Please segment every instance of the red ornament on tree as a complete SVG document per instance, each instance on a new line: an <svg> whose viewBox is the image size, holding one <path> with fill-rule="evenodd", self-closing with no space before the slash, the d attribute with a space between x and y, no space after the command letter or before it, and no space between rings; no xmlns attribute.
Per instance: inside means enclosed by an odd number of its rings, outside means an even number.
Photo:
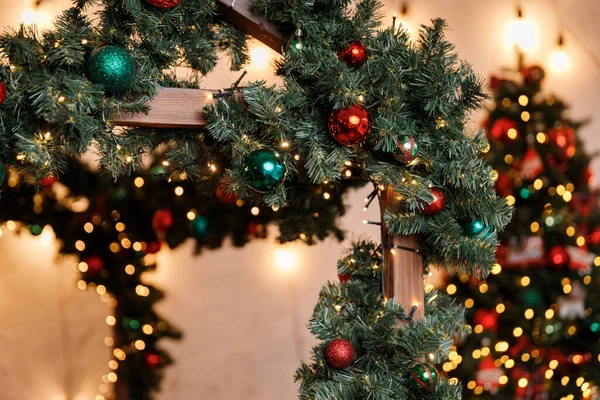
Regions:
<svg viewBox="0 0 600 400"><path fill-rule="evenodd" d="M147 365L151 368L155 368L161 365L161 358L158 354L150 352L145 353L145 360Z"/></svg>
<svg viewBox="0 0 600 400"><path fill-rule="evenodd" d="M173 216L171 211L167 209L160 209L155 212L152 221L152 225L154 230L158 232L165 233L168 231L173 224Z"/></svg>
<svg viewBox="0 0 600 400"><path fill-rule="evenodd" d="M495 120L490 130L490 134L493 139L499 141L505 141L515 139L518 137L518 126L517 122L509 118L502 117Z"/></svg>
<svg viewBox="0 0 600 400"><path fill-rule="evenodd" d="M569 256L567 252L563 246L557 245L550 249L548 253L548 257L552 265L556 267L563 267L567 265L569 261Z"/></svg>
<svg viewBox="0 0 600 400"><path fill-rule="evenodd" d="M41 184L43 188L49 188L53 186L53 184L57 182L58 180L57 176L55 174L51 174L53 175L47 177L43 177L41 180Z"/></svg>
<svg viewBox="0 0 600 400"><path fill-rule="evenodd" d="M371 117L366 108L360 105L353 105L347 108L333 110L330 115L328 125L330 135L339 143L346 146L355 146L360 144L366 140L371 130L372 124Z"/></svg>
<svg viewBox="0 0 600 400"><path fill-rule="evenodd" d="M497 76L492 76L490 79L490 86L492 89L492 90L496 91L500 90L503 85L508 81L506 80L501 78L495 77Z"/></svg>
<svg viewBox="0 0 600 400"><path fill-rule="evenodd" d="M183 0L146 0L147 3L155 7L162 9L168 9L176 6Z"/></svg>
<svg viewBox="0 0 600 400"><path fill-rule="evenodd" d="M350 280L351 276L351 274L350 273L346 273L344 274L338 274L338 278L341 282L346 283Z"/></svg>
<svg viewBox="0 0 600 400"><path fill-rule="evenodd" d="M473 319L473 323L476 325L481 325L484 330L488 330L492 332L497 333L498 329L498 316L497 312L493 309L480 309L475 312Z"/></svg>
<svg viewBox="0 0 600 400"><path fill-rule="evenodd" d="M433 196L433 201L425 206L423 212L427 215L434 215L440 213L444 208L446 204L446 200L444 192L438 188L432 188L431 192Z"/></svg>
<svg viewBox="0 0 600 400"><path fill-rule="evenodd" d="M6 99L7 95L7 90L5 85L1 80L0 82L0 105L4 103Z"/></svg>
<svg viewBox="0 0 600 400"><path fill-rule="evenodd" d="M574 129L566 125L562 125L561 127L557 128L552 128L547 131L550 141L560 149L562 153L560 158L564 160L568 159L574 156L576 151L576 135Z"/></svg>
<svg viewBox="0 0 600 400"><path fill-rule="evenodd" d="M100 273L104 268L104 263L103 259L97 256L91 256L82 261L87 264L88 268L86 272L87 274L94 275Z"/></svg>
<svg viewBox="0 0 600 400"><path fill-rule="evenodd" d="M162 246L160 242L158 241L155 241L151 242L147 245L146 252L148 254L155 254L159 252Z"/></svg>
<svg viewBox="0 0 600 400"><path fill-rule="evenodd" d="M543 80L545 76L545 72L542 67L536 65L526 67L521 70L521 73L526 84L535 86L540 85Z"/></svg>
<svg viewBox="0 0 600 400"><path fill-rule="evenodd" d="M531 147L525 153L523 157L522 162L520 166L520 174L522 179L527 180L531 180L538 177L542 173L544 169L544 163L541 156L535 149Z"/></svg>
<svg viewBox="0 0 600 400"><path fill-rule="evenodd" d="M217 188L216 193L217 198L226 204L231 205L235 204L238 200L237 196L233 193L229 193L226 189L226 185L224 181L225 180L221 180Z"/></svg>
<svg viewBox="0 0 600 400"><path fill-rule="evenodd" d="M338 51L338 57L345 62L348 66L353 68L357 68L361 66L366 62L367 58L367 51L366 47L362 42L358 41L352 41L348 43Z"/></svg>
<svg viewBox="0 0 600 400"><path fill-rule="evenodd" d="M352 364L355 354L355 350L351 343L344 339L335 339L328 344L325 350L325 356L328 363L331 366L339 369L344 368Z"/></svg>

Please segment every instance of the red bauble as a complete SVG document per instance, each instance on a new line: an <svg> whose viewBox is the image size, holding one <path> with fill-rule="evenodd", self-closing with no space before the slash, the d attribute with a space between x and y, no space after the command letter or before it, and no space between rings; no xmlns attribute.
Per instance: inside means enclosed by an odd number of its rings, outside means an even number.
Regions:
<svg viewBox="0 0 600 400"><path fill-rule="evenodd" d="M345 62L348 66L353 68L357 68L361 66L366 62L367 58L367 51L366 47L362 42L358 41L352 41L348 43L338 51L338 57Z"/></svg>
<svg viewBox="0 0 600 400"><path fill-rule="evenodd" d="M52 176L47 177L43 177L41 180L41 184L43 188L48 188L53 187L51 186L59 180L55 174L50 175Z"/></svg>
<svg viewBox="0 0 600 400"><path fill-rule="evenodd" d="M539 153L533 148L529 148L525 153L523 157L522 161L520 165L520 174L522 179L527 180L531 180L536 178L543 172L544 168L544 163Z"/></svg>
<svg viewBox="0 0 600 400"><path fill-rule="evenodd" d="M155 241L151 242L147 245L146 252L148 254L155 254L159 252L162 246L160 242L158 241Z"/></svg>
<svg viewBox="0 0 600 400"><path fill-rule="evenodd" d="M7 90L5 85L1 80L0 82L0 105L3 104L6 99L7 95Z"/></svg>
<svg viewBox="0 0 600 400"><path fill-rule="evenodd" d="M364 142L371 131L372 123L371 117L366 108L360 105L354 105L343 109L336 109L331 112L328 123L329 132L332 137L339 143L346 146L355 146Z"/></svg>
<svg viewBox="0 0 600 400"><path fill-rule="evenodd" d="M432 215L440 213L444 208L446 204L446 200L444 192L438 188L431 188L431 192L433 196L433 201L425 206L423 212L428 215Z"/></svg>
<svg viewBox="0 0 600 400"><path fill-rule="evenodd" d="M104 263L103 259L97 256L91 256L82 261L87 264L88 268L86 272L87 274L94 275L100 273L104 268Z"/></svg>
<svg viewBox="0 0 600 400"><path fill-rule="evenodd" d="M592 244L590 245L594 246L600 246L600 228L596 228L587 236L586 243Z"/></svg>
<svg viewBox="0 0 600 400"><path fill-rule="evenodd" d="M498 329L498 313L493 309L480 309L475 312L473 317L473 321L474 325L481 325L484 330L488 330L492 332L497 333Z"/></svg>
<svg viewBox="0 0 600 400"><path fill-rule="evenodd" d="M266 231L263 225L257 222L253 221L248 224L247 231L248 234L255 237L266 237Z"/></svg>
<svg viewBox="0 0 600 400"><path fill-rule="evenodd" d="M226 186L225 182L221 179L217 188L216 193L217 198L226 204L231 205L235 204L237 202L238 198L234 193L230 193L226 190Z"/></svg>
<svg viewBox="0 0 600 400"><path fill-rule="evenodd" d="M497 91L501 89L503 85L508 81L506 80L501 78L495 77L497 76L492 76L490 79L490 88L491 86L492 90Z"/></svg>
<svg viewBox="0 0 600 400"><path fill-rule="evenodd" d="M551 143L552 143L559 148L561 152L559 158L565 160L570 158L575 155L576 149L576 135L574 129L567 125L563 125L558 128L552 128L547 131L548 135Z"/></svg>
<svg viewBox="0 0 600 400"><path fill-rule="evenodd" d="M515 133L514 139L518 138L518 126L517 122L509 118L501 117L494 121L493 125L491 126L490 133L491 137L495 140L503 141L512 140L509 135L510 130L514 130ZM511 131L510 134L514 136L514 133Z"/></svg>
<svg viewBox="0 0 600 400"><path fill-rule="evenodd" d="M567 265L569 261L569 256L567 252L563 246L557 245L549 249L548 256L550 263L556 267L563 267Z"/></svg>
<svg viewBox="0 0 600 400"><path fill-rule="evenodd" d="M162 9L168 9L176 6L183 0L146 0L147 3L155 7Z"/></svg>
<svg viewBox="0 0 600 400"><path fill-rule="evenodd" d="M526 67L521 70L521 73L526 84L535 86L540 85L543 80L545 76L545 72L542 67L536 65Z"/></svg>
<svg viewBox="0 0 600 400"><path fill-rule="evenodd" d="M352 344L348 341L344 339L335 339L328 344L325 350L325 356L328 363L331 366L339 369L344 368L352 364L355 354L355 350Z"/></svg>
<svg viewBox="0 0 600 400"><path fill-rule="evenodd" d="M173 224L173 216L171 211L167 209L160 209L155 212L152 221L152 225L154 230L158 232L165 233L168 231Z"/></svg>
<svg viewBox="0 0 600 400"><path fill-rule="evenodd" d="M150 368L154 368L160 366L161 362L161 358L158 354L150 352L149 352L145 354L145 359L146 363Z"/></svg>
<svg viewBox="0 0 600 400"><path fill-rule="evenodd" d="M338 274L338 277L341 282L346 283L350 280L351 276L351 274L350 273L346 273L344 274Z"/></svg>

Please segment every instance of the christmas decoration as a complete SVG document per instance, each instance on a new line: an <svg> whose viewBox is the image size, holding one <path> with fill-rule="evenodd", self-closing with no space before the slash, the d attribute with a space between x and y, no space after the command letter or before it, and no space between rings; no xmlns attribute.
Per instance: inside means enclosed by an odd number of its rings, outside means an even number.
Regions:
<svg viewBox="0 0 600 400"><path fill-rule="evenodd" d="M419 363L414 365L410 369L410 381L413 387L419 389L428 391L432 391L435 389L438 379L438 373L434 366L430 364L426 363Z"/></svg>
<svg viewBox="0 0 600 400"><path fill-rule="evenodd" d="M523 77L525 84L535 86L539 86L542 82L545 76L545 72L542 67L536 65L526 67L521 70L521 73Z"/></svg>
<svg viewBox="0 0 600 400"><path fill-rule="evenodd" d="M243 174L248 181L248 185L257 192L267 192L274 189L283 182L286 172L286 168L279 154L273 150L267 149L261 149L251 153L245 158Z"/></svg>
<svg viewBox="0 0 600 400"><path fill-rule="evenodd" d="M498 171L498 176L495 187L498 194L503 197L506 197L512 194L513 186L513 179L506 173L502 171Z"/></svg>
<svg viewBox="0 0 600 400"><path fill-rule="evenodd" d="M232 205L236 203L238 199L236 195L227 191L225 182L221 180L217 188L216 192L216 196L224 203L230 205Z"/></svg>
<svg viewBox="0 0 600 400"><path fill-rule="evenodd" d="M0 81L0 105L2 105L5 101L7 96L7 92L6 85L3 83L5 82Z"/></svg>
<svg viewBox="0 0 600 400"><path fill-rule="evenodd" d="M418 155L419 149L417 144L412 136L404 135L399 135L396 139L397 148L393 151L393 157L397 160L405 163L413 161Z"/></svg>
<svg viewBox="0 0 600 400"><path fill-rule="evenodd" d="M433 200L429 204L425 205L423 212L427 215L434 215L440 213L444 208L446 204L446 200L444 192L440 189L436 188L431 188L431 192L433 196Z"/></svg>
<svg viewBox="0 0 600 400"><path fill-rule="evenodd" d="M526 180L532 180L536 178L543 172L544 168L544 164L542 159L540 155L534 148L530 147L525 153L522 161L520 167L520 173L521 179Z"/></svg>
<svg viewBox="0 0 600 400"><path fill-rule="evenodd" d="M576 138L575 131L570 127L566 125L562 125L558 128L552 128L548 130L548 136L551 142L560 149L561 153L558 154L560 160L564 160L570 158L574 156L576 151Z"/></svg>
<svg viewBox="0 0 600 400"><path fill-rule="evenodd" d="M183 0L145 0L147 3L157 8L163 9L167 9L172 8L178 5Z"/></svg>
<svg viewBox="0 0 600 400"><path fill-rule="evenodd" d="M173 216L171 211L167 209L158 209L154 214L152 220L152 226L155 231L162 233L166 233L170 229L173 224Z"/></svg>
<svg viewBox="0 0 600 400"><path fill-rule="evenodd" d="M54 174L51 175L46 177L43 177L41 180L41 184L43 188L49 188L53 186L55 184L54 183L58 182L58 177Z"/></svg>
<svg viewBox="0 0 600 400"><path fill-rule="evenodd" d="M464 224L463 223L463 228L465 232L465 234L469 237L475 237L477 236L486 230L486 226L480 221L478 220L474 220L476 221L471 221Z"/></svg>
<svg viewBox="0 0 600 400"><path fill-rule="evenodd" d="M33 224L28 225L28 229L30 233L34 236L38 236L42 233L43 229L42 225L36 224L35 223Z"/></svg>
<svg viewBox="0 0 600 400"><path fill-rule="evenodd" d="M87 76L93 83L100 84L107 93L111 94L124 92L130 88L135 77L135 67L133 59L127 50L117 46L105 46L94 51L91 55L87 63Z"/></svg>
<svg viewBox="0 0 600 400"><path fill-rule="evenodd" d="M284 56L292 52L297 53L304 53L309 45L310 44L307 38L304 37L301 30L297 30L295 33L288 37L288 38L284 44L283 51Z"/></svg>
<svg viewBox="0 0 600 400"><path fill-rule="evenodd" d="M97 256L91 256L89 257L88 257L83 260L87 265L87 274L92 275L98 274L99 273L103 271L104 267L104 263L103 259Z"/></svg>
<svg viewBox="0 0 600 400"><path fill-rule="evenodd" d="M505 141L518 138L519 135L517 122L511 119L505 117L501 117L496 120L492 126L490 131L491 137L495 140Z"/></svg>
<svg viewBox="0 0 600 400"><path fill-rule="evenodd" d="M338 57L345 62L348 66L353 68L357 68L361 66L366 62L367 58L367 51L366 47L362 42L358 41L351 41L341 48L338 53Z"/></svg>
<svg viewBox="0 0 600 400"><path fill-rule="evenodd" d="M478 309L473 316L473 323L476 325L481 325L484 330L487 330L495 333L498 332L498 313L493 309L485 310L487 309Z"/></svg>
<svg viewBox="0 0 600 400"><path fill-rule="evenodd" d="M481 386L484 390L493 391L500 387L500 377L504 375L504 371L500 368L495 365L493 357L484 357L479 364L478 370L475 377L475 381L477 386Z"/></svg>
<svg viewBox="0 0 600 400"><path fill-rule="evenodd" d="M536 236L530 236L523 239L521 247L511 247L502 259L502 264L508 268L522 267L527 266L536 266L541 264L544 260L545 252L543 239Z"/></svg>
<svg viewBox="0 0 600 400"><path fill-rule="evenodd" d="M338 274L338 278L340 281L341 282L346 283L350 280L351 276L351 274L347 273L343 274Z"/></svg>
<svg viewBox="0 0 600 400"><path fill-rule="evenodd" d="M519 294L519 300L529 308L538 309L544 306L543 294L539 291L535 289L523 289Z"/></svg>
<svg viewBox="0 0 600 400"><path fill-rule="evenodd" d="M339 369L345 368L352 364L355 354L355 350L352 344L348 341L344 339L335 339L329 343L326 347L325 352L325 356L328 363L331 367Z"/></svg>
<svg viewBox="0 0 600 400"><path fill-rule="evenodd" d="M578 271L583 274L589 274L592 272L592 268L597 255L586 250L580 247L571 246L567 246L566 249L568 255L569 265L569 269Z"/></svg>
<svg viewBox="0 0 600 400"><path fill-rule="evenodd" d="M144 356L145 361L147 365L151 368L155 368L161 365L161 358L158 354L149 352L146 352Z"/></svg>
<svg viewBox="0 0 600 400"><path fill-rule="evenodd" d="M557 245L551 248L550 248L548 253L548 257L551 263L555 267L563 267L567 265L569 261L569 256L567 252L563 246Z"/></svg>
<svg viewBox="0 0 600 400"><path fill-rule="evenodd" d="M149 254L155 254L159 252L162 246L160 242L158 241L152 241L154 242L150 242L147 246L146 253Z"/></svg>
<svg viewBox="0 0 600 400"><path fill-rule="evenodd" d="M199 215L194 218L194 219L190 221L190 232L191 236L197 239L203 239L208 233L208 219L204 216Z"/></svg>
<svg viewBox="0 0 600 400"><path fill-rule="evenodd" d="M333 110L330 115L328 125L330 135L339 143L346 146L355 146L359 145L365 141L371 131L372 122L371 117L367 109L360 105L353 105L347 108Z"/></svg>
<svg viewBox="0 0 600 400"><path fill-rule="evenodd" d="M558 314L560 318L570 320L578 318L582 319L586 317L585 301L587 293L582 284L578 280L571 283L572 288L571 291L567 296L561 296L557 299L558 309Z"/></svg>

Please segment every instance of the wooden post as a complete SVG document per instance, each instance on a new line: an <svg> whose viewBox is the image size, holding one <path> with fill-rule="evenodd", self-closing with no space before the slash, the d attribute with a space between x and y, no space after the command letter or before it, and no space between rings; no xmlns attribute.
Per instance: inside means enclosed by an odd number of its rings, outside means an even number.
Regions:
<svg viewBox="0 0 600 400"><path fill-rule="evenodd" d="M424 315L424 291L423 260L422 255L409 250L405 250L401 248L392 248L393 245L415 249L420 249L419 237L415 235L405 236L390 236L383 218L386 208L396 209L399 202L390 186L385 186L380 192L380 203L382 219L382 239L384 255L384 294L386 298L394 298L395 302L403 306L406 313L410 313L411 309L416 305L416 310L413 315L413 320L421 320Z"/></svg>

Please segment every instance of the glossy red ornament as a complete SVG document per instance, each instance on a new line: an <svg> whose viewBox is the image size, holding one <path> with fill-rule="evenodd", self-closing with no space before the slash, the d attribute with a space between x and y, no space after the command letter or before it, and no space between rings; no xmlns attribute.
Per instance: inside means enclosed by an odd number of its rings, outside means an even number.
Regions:
<svg viewBox="0 0 600 400"><path fill-rule="evenodd" d="M476 311L473 317L473 324L482 326L484 330L488 330L497 334L499 325L498 324L498 313L493 309L483 309L483 308Z"/></svg>
<svg viewBox="0 0 600 400"><path fill-rule="evenodd" d="M226 185L225 183L222 179L219 183L216 191L216 195L219 200L226 204L231 205L235 204L237 202L238 198L234 193L229 193L226 189Z"/></svg>
<svg viewBox="0 0 600 400"><path fill-rule="evenodd" d="M533 66L526 67L521 70L521 74L523 77L525 84L530 85L536 86L541 84L545 76L545 72L541 66L535 65L531 65Z"/></svg>
<svg viewBox="0 0 600 400"><path fill-rule="evenodd" d="M341 282L346 283L350 280L351 276L351 274L350 273L347 273L343 274L338 274L338 278L340 281Z"/></svg>
<svg viewBox="0 0 600 400"><path fill-rule="evenodd" d="M520 165L520 175L522 179L527 180L531 180L537 178L544 170L544 163L539 153L531 146L525 153L523 157L522 161Z"/></svg>
<svg viewBox="0 0 600 400"><path fill-rule="evenodd" d="M356 146L364 142L371 131L372 123L370 114L366 108L360 105L353 105L347 108L333 110L330 115L328 125L330 135L339 143L346 146Z"/></svg>
<svg viewBox="0 0 600 400"><path fill-rule="evenodd" d="M518 138L519 133L518 130L518 126L517 122L509 118L501 117L494 121L494 122L490 129L490 134L493 139L497 141L504 141L512 140L508 134L515 135L516 133L515 139ZM514 129L514 133L510 131Z"/></svg>
<svg viewBox="0 0 600 400"><path fill-rule="evenodd" d="M549 129L547 133L549 138L550 142L560 149L561 153L559 158L563 159L568 159L574 156L576 151L576 135L574 129L566 125L562 125L561 127Z"/></svg>
<svg viewBox="0 0 600 400"><path fill-rule="evenodd" d="M161 358L158 354L150 352L145 353L145 360L147 365L152 368L158 367L161 363Z"/></svg>
<svg viewBox="0 0 600 400"><path fill-rule="evenodd" d="M155 231L163 233L167 232L173 224L173 216L171 211L167 209L160 209L155 212L152 221L152 226Z"/></svg>
<svg viewBox="0 0 600 400"><path fill-rule="evenodd" d="M182 0L146 0L147 3L155 7L162 9L167 9L172 8L178 5Z"/></svg>
<svg viewBox="0 0 600 400"><path fill-rule="evenodd" d="M325 356L328 363L331 366L339 369L344 368L352 364L355 356L355 350L352 344L348 341L344 339L335 339L329 343L326 347L325 352Z"/></svg>
<svg viewBox="0 0 600 400"><path fill-rule="evenodd" d="M426 205L425 206L423 212L427 215L434 215L440 213L444 208L446 204L446 200L444 192L438 188L432 188L431 191L433 198L432 202Z"/></svg>
<svg viewBox="0 0 600 400"><path fill-rule="evenodd" d="M567 252L563 246L557 245L549 250L548 254L548 258L551 264L557 267L562 267L568 264L569 260L569 256Z"/></svg>
<svg viewBox="0 0 600 400"><path fill-rule="evenodd" d="M88 268L86 272L87 274L94 275L100 273L104 268L104 263L103 259L97 256L91 256L87 258L82 261L86 263L88 267Z"/></svg>
<svg viewBox="0 0 600 400"><path fill-rule="evenodd" d="M155 254L159 252L162 246L160 242L158 241L155 241L151 242L147 245L146 252L148 254Z"/></svg>
<svg viewBox="0 0 600 400"><path fill-rule="evenodd" d="M343 47L338 51L338 57L345 62L348 66L353 68L357 68L361 66L366 62L367 58L367 51L366 47L362 42L358 41L350 41Z"/></svg>
<svg viewBox="0 0 600 400"><path fill-rule="evenodd" d="M55 174L51 174L53 175L47 177L43 177L40 182L43 188L49 188L53 186L53 184L57 182L58 180L57 176Z"/></svg>
<svg viewBox="0 0 600 400"><path fill-rule="evenodd" d="M0 105L4 103L6 99L7 95L7 89L5 84L1 81L0 82Z"/></svg>

